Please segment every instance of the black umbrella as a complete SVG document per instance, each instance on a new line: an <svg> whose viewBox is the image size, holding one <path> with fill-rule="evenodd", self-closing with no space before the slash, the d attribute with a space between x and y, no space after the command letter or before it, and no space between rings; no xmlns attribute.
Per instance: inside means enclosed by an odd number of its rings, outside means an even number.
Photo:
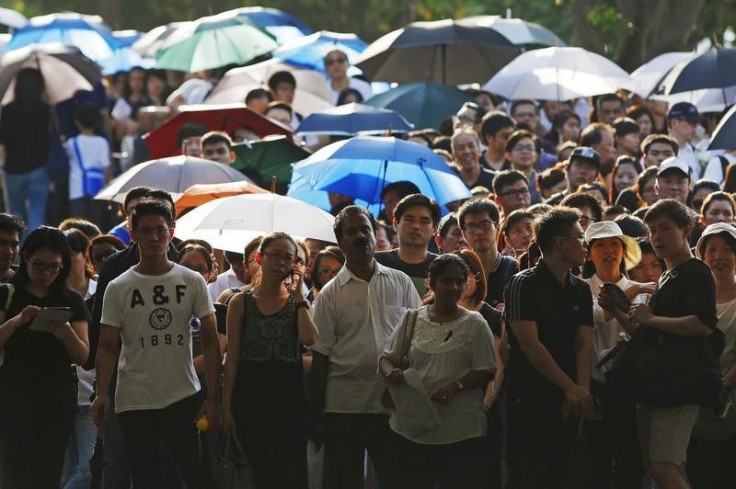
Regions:
<svg viewBox="0 0 736 489"><path fill-rule="evenodd" d="M680 62L665 76L660 85L658 92L666 95L703 89L724 89L736 84L736 49L732 49L720 47L714 47L700 55Z"/></svg>
<svg viewBox="0 0 736 489"><path fill-rule="evenodd" d="M723 117L713 133L708 149L709 151L719 149L728 150L732 150L736 149L736 115L736 106L733 106Z"/></svg>
<svg viewBox="0 0 736 489"><path fill-rule="evenodd" d="M452 85L477 82L486 80L520 53L519 49L504 36L493 30L477 25L462 24L452 20L442 20L430 22L415 22L383 36L367 47L356 64L368 79L401 83L418 82L433 82Z"/></svg>

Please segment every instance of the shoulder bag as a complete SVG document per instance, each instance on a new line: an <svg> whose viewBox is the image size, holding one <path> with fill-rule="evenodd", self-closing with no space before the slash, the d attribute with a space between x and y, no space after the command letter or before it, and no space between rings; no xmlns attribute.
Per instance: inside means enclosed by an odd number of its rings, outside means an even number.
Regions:
<svg viewBox="0 0 736 489"><path fill-rule="evenodd" d="M399 368L403 371L409 367L408 355L413 337L418 314L418 310L410 310L404 318L403 327L404 325L404 334L402 340L400 352L400 360L397 366ZM388 386L387 386L382 394L381 403L383 406L389 409L395 409L395 405L391 396Z"/></svg>

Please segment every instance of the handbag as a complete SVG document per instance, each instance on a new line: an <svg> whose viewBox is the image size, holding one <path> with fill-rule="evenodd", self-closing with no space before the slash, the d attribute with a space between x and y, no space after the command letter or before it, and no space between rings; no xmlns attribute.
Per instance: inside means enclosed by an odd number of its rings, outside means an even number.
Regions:
<svg viewBox="0 0 736 489"><path fill-rule="evenodd" d="M214 456L214 471L216 486L217 489L256 489L252 468L246 458L241 445L234 431L227 431L224 438Z"/></svg>
<svg viewBox="0 0 736 489"><path fill-rule="evenodd" d="M48 150L46 166L50 178L55 181L66 178L69 172L69 158L61 140L62 135L59 122L54 107L49 107L48 142Z"/></svg>
<svg viewBox="0 0 736 489"><path fill-rule="evenodd" d="M405 315L403 323L404 331L400 351L400 360L397 367L405 371L409 366L408 356L411 343L413 336L418 314L418 310L411 310ZM387 386L384 391L381 398L381 404L388 409L395 409L395 405L391 396L388 386Z"/></svg>
<svg viewBox="0 0 736 489"><path fill-rule="evenodd" d="M7 314L10 307L14 293L14 285L10 283L6 283L2 285L4 285L7 290L7 295L5 303L5 312L6 316L5 320L8 321ZM4 360L5 355L4 354L4 347L0 347L0 367L2 367Z"/></svg>
<svg viewBox="0 0 736 489"><path fill-rule="evenodd" d="M78 144L78 140L75 136L72 140L73 147L75 152L77 162L82 172L82 186L84 197L91 198L96 196L105 184L105 175L102 169L98 168L85 168L79 148Z"/></svg>

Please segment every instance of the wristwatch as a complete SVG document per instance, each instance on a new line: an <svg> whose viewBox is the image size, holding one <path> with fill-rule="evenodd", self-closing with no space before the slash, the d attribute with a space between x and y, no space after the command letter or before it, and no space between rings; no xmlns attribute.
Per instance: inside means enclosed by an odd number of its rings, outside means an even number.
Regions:
<svg viewBox="0 0 736 489"><path fill-rule="evenodd" d="M462 382L456 379L455 384L460 392L461 391L464 390L464 386Z"/></svg>
<svg viewBox="0 0 736 489"><path fill-rule="evenodd" d="M298 310L300 308L309 308L309 303L306 301L300 301L295 304L295 308Z"/></svg>

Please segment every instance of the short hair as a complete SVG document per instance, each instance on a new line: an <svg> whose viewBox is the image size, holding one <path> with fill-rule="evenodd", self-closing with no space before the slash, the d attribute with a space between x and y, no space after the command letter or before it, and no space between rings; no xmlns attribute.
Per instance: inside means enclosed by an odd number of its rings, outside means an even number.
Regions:
<svg viewBox="0 0 736 489"><path fill-rule="evenodd" d="M175 210L175 204L172 195L167 191L163 189L159 188L155 188L150 191L145 198L147 200L153 200L167 203L170 207L173 216Z"/></svg>
<svg viewBox="0 0 736 489"><path fill-rule="evenodd" d="M716 182L711 180L703 179L699 179L693 186L691 193L693 195L702 190L709 190L709 193L717 192L721 190L720 185Z"/></svg>
<svg viewBox="0 0 736 489"><path fill-rule="evenodd" d="M296 88L297 85L296 80L292 73L288 71L278 71L271 76L267 82L268 86L272 93L275 93L277 89L280 84L285 83L289 84L292 88Z"/></svg>
<svg viewBox="0 0 736 489"><path fill-rule="evenodd" d="M227 133L220 131L210 131L201 137L200 142L201 147L204 148L205 145L221 143L224 143L227 147L229 151L232 151L232 147L233 143L231 138Z"/></svg>
<svg viewBox="0 0 736 489"><path fill-rule="evenodd" d="M536 217L547 212L554 207L550 205L545 203L538 203L532 205L525 210L530 213Z"/></svg>
<svg viewBox="0 0 736 489"><path fill-rule="evenodd" d="M139 186L131 189L126 193L123 205L123 213L127 214L128 205L132 200L141 199L145 198L153 189L153 188L145 186Z"/></svg>
<svg viewBox="0 0 736 489"><path fill-rule="evenodd" d="M623 137L629 134L638 134L640 130L638 124L632 119L628 117L620 117L613 121L612 125L614 129L614 135L617 137Z"/></svg>
<svg viewBox="0 0 736 489"><path fill-rule="evenodd" d="M450 229L454 226L458 226L459 228L457 217L455 213L449 213L441 219L439 224L437 233L440 237L444 238L448 233Z"/></svg>
<svg viewBox="0 0 736 489"><path fill-rule="evenodd" d="M339 243L342 237L342 233L345 220L350 217L361 216L365 216L370 223L372 230L375 236L376 225L376 221L372 214L364 207L356 205L349 205L340 211L335 218L333 229L337 242Z"/></svg>
<svg viewBox="0 0 736 489"><path fill-rule="evenodd" d="M609 191L605 185L597 181L592 182L579 185L574 193L578 194L585 193L590 194L591 192L598 191L602 195L604 199L603 203L610 204Z"/></svg>
<svg viewBox="0 0 736 489"><path fill-rule="evenodd" d="M244 255L241 253L230 251L225 250L224 254L225 258L226 261L231 264L234 263L242 263L244 260Z"/></svg>
<svg viewBox="0 0 736 489"><path fill-rule="evenodd" d="M465 109L470 109L475 111L474 123L477 124L481 122L484 115L485 115L486 111L476 102L470 101L466 101L457 112L458 113Z"/></svg>
<svg viewBox="0 0 736 489"><path fill-rule="evenodd" d="M358 103L362 103L364 101L364 97L362 93L356 89L350 88L346 88L339 93L336 105L338 106L346 104L347 98L352 95L357 99Z"/></svg>
<svg viewBox="0 0 736 489"><path fill-rule="evenodd" d="M74 119L83 129L95 129L98 125L101 119L101 115L97 106L89 102L82 102L74 106Z"/></svg>
<svg viewBox="0 0 736 489"><path fill-rule="evenodd" d="M517 100L513 101L511 105L509 110L509 114L513 117L514 114L517 108L522 105L532 105L534 108L536 114L537 110L537 106L533 100L527 99L520 99L522 100Z"/></svg>
<svg viewBox="0 0 736 489"><path fill-rule="evenodd" d="M65 237L69 246L70 252L75 253L81 253L86 255L87 250L89 246L89 238L79 229L70 228L63 231Z"/></svg>
<svg viewBox="0 0 736 489"><path fill-rule="evenodd" d="M93 262L93 251L94 247L100 244L110 244L118 251L126 250L126 245L116 236L108 234L104 234L95 237L90 240L89 245L86 252L87 270L90 275L95 275L101 270L95 270Z"/></svg>
<svg viewBox="0 0 736 489"><path fill-rule="evenodd" d="M623 106L625 103L623 99L615 93L608 93L599 96L596 101L596 108L599 110L604 102L609 102L614 101L619 103Z"/></svg>
<svg viewBox="0 0 736 489"><path fill-rule="evenodd" d="M416 193L405 197L399 201L394 210L394 220L396 221L400 220L403 214L412 206L421 206L427 208L430 212L432 219L432 225L438 225L441 215L441 210L439 204L434 200L420 193Z"/></svg>
<svg viewBox="0 0 736 489"><path fill-rule="evenodd" d="M523 180L528 186L528 181L525 175L518 170L508 169L496 173L492 181L493 191L496 196L500 196L504 188L521 180Z"/></svg>
<svg viewBox="0 0 736 489"><path fill-rule="evenodd" d="M476 253L470 249L462 249L454 252L454 254L460 257L467 265L470 273L476 276L476 286L475 291L470 299L473 304L479 304L483 301L487 294L488 285L487 281L487 277L483 269L482 263Z"/></svg>
<svg viewBox="0 0 736 489"><path fill-rule="evenodd" d="M603 219L607 218L616 217L624 214L628 214L628 209L621 205L615 204L611 204L604 207L603 212Z"/></svg>
<svg viewBox="0 0 736 489"><path fill-rule="evenodd" d="M60 223L58 227L61 231L65 231L75 229L81 231L89 239L102 234L98 226L90 221L82 218L71 217L66 219L65 219Z"/></svg>
<svg viewBox="0 0 736 489"><path fill-rule="evenodd" d="M500 213L496 204L492 201L488 199L472 199L465 202L459 209L457 213L458 217L458 225L464 232L465 228L465 216L472 214L486 214L492 222L498 225L500 217Z"/></svg>
<svg viewBox="0 0 736 489"><path fill-rule="evenodd" d="M599 222L602 218L602 207L600 201L588 193L575 193L567 195L558 205L581 210L586 207L590 209L594 215L595 220Z"/></svg>
<svg viewBox="0 0 736 489"><path fill-rule="evenodd" d="M451 151L452 151L451 137L449 136L441 135L436 137L432 140L431 147L436 153L438 149L446 151L449 156L452 157Z"/></svg>
<svg viewBox="0 0 736 489"><path fill-rule="evenodd" d="M420 193L420 190L417 185L412 182L405 180L400 181L392 182L383 187L380 196L382 201L389 192L395 192L400 199L401 199L409 195Z"/></svg>
<svg viewBox="0 0 736 489"><path fill-rule="evenodd" d="M16 216L6 213L0 213L0 230L10 233L17 233L19 238L22 238L26 229L26 226L22 220Z"/></svg>
<svg viewBox="0 0 736 489"><path fill-rule="evenodd" d="M291 105L282 101L278 101L274 101L269 103L265 110L265 114L272 110L279 109L287 111L291 115L293 115L293 109Z"/></svg>
<svg viewBox="0 0 736 489"><path fill-rule="evenodd" d="M543 190L551 190L555 186L564 181L566 177L565 171L561 167L555 166L546 169L538 175L537 182L538 189L541 194Z"/></svg>
<svg viewBox="0 0 736 489"><path fill-rule="evenodd" d="M146 200L136 205L131 215L132 223L132 229L137 230L138 223L142 217L149 215L157 215L163 217L169 227L173 226L173 219L172 208L171 208L162 202L157 200Z"/></svg>
<svg viewBox="0 0 736 489"><path fill-rule="evenodd" d="M507 127L514 127L515 125L514 120L504 112L499 110L493 110L486 113L481 120L481 135L484 139L488 136L495 137L500 130Z"/></svg>
<svg viewBox="0 0 736 489"><path fill-rule="evenodd" d="M681 229L692 224L687 207L683 204L673 199L663 199L658 201L648 208L643 220L648 226L654 221L663 217L670 219Z"/></svg>
<svg viewBox="0 0 736 489"><path fill-rule="evenodd" d="M214 253L214 250L211 244L209 244L206 240L194 238L184 240L180 242L176 245L177 251L181 250L185 247L189 245L198 245L203 247L208 250L209 253Z"/></svg>
<svg viewBox="0 0 736 489"><path fill-rule="evenodd" d="M646 155L650 147L654 144L665 144L669 145L672 149L674 154L677 155L679 150L679 145L675 139L667 135L663 134L651 134L646 136L640 145L640 149L642 154Z"/></svg>
<svg viewBox="0 0 736 489"><path fill-rule="evenodd" d="M180 263L184 256L186 254L190 252L196 252L200 254L204 259L207 265L208 272L212 272L214 270L215 264L214 258L211 252L205 247L199 244L190 243L185 246L181 248L178 254L176 261L178 263Z"/></svg>
<svg viewBox="0 0 736 489"><path fill-rule="evenodd" d="M195 137L200 138L210 130L206 125L199 124L195 123L186 123L182 125L177 134L177 146L180 148L185 139L187 139Z"/></svg>
<svg viewBox="0 0 736 489"><path fill-rule="evenodd" d="M504 246L504 237L508 237L508 231L521 220L526 219L533 221L535 218L534 214L533 214L526 209L517 209L508 214L504 219L499 228L497 236L497 246L500 252Z"/></svg>
<svg viewBox="0 0 736 489"><path fill-rule="evenodd" d="M245 101L246 105L255 100L264 98L271 102L273 101L273 97L271 93L267 90L263 88L256 88L251 90L250 90L246 96Z"/></svg>
<svg viewBox="0 0 736 489"><path fill-rule="evenodd" d="M534 240L542 251L543 253L552 250L554 246L554 239L558 237L564 237L568 236L580 218L580 213L577 209L563 206L558 206L536 218L533 224L533 228Z"/></svg>
<svg viewBox="0 0 736 489"><path fill-rule="evenodd" d="M613 220L620 228L624 235L634 238L644 237L645 238L649 236L649 230L645 223L638 217L627 214L620 214Z"/></svg>
<svg viewBox="0 0 736 489"><path fill-rule="evenodd" d="M247 261L248 257L258 250L263 239L263 236L259 236L254 238L248 242L244 248L243 257L243 261Z"/></svg>
<svg viewBox="0 0 736 489"><path fill-rule="evenodd" d="M451 145L454 150L455 143L458 138L462 136L471 136L474 140L479 149L480 147L480 141L478 136L476 132L472 128L468 127L460 127L454 131L451 137Z"/></svg>
<svg viewBox="0 0 736 489"><path fill-rule="evenodd" d="M601 143L602 139L601 131L608 131L612 135L616 132L610 125L600 122L594 122L585 127L581 133L579 139L579 145L591 147Z"/></svg>
<svg viewBox="0 0 736 489"><path fill-rule="evenodd" d="M513 132L509 137L505 148L506 152L510 153L519 141L524 138L530 138L534 144L536 153L537 152L538 154L541 150L541 142L537 136L529 130L524 129L520 129Z"/></svg>
<svg viewBox="0 0 736 489"><path fill-rule="evenodd" d="M736 203L732 195L727 192L721 191L720 190L711 193L705 197L700 212L703 216L712 203L719 201L726 202L731 205L732 213L736 213Z"/></svg>

